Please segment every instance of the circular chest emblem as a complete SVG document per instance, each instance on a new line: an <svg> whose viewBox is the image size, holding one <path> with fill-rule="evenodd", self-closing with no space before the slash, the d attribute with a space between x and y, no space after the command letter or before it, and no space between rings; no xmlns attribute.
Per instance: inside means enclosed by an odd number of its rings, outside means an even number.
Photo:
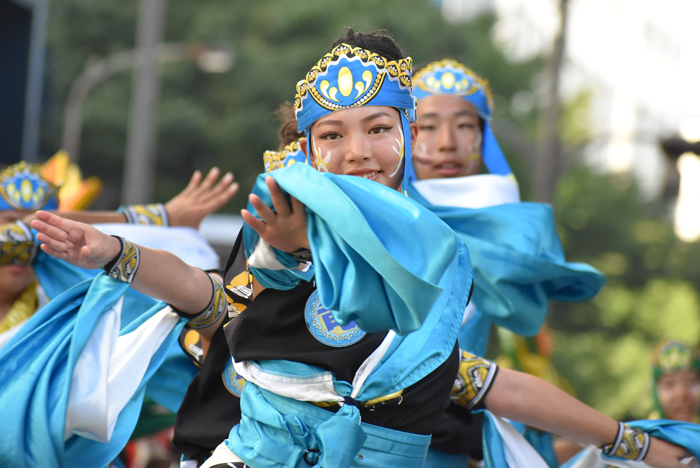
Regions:
<svg viewBox="0 0 700 468"><path fill-rule="evenodd" d="M321 305L317 289L311 295L306 303L304 316L307 327L314 338L325 345L333 347L347 347L357 342L365 336L366 332L361 330L353 321L344 326L340 326L335 320L331 312Z"/></svg>
<svg viewBox="0 0 700 468"><path fill-rule="evenodd" d="M236 372L233 363L233 359L228 359L225 367L222 373L222 379L226 388L229 392L235 396L240 398L243 388L246 384L246 380Z"/></svg>

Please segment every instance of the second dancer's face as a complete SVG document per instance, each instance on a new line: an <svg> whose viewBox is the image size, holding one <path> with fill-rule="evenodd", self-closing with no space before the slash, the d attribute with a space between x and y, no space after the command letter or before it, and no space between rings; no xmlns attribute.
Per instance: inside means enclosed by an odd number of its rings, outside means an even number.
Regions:
<svg viewBox="0 0 700 468"><path fill-rule="evenodd" d="M696 372L692 370L686 370L671 373L660 377L657 382L657 389L659 400L662 406L667 419L692 422L694 417L698 414L698 410L700 405L700 375Z"/></svg>
<svg viewBox="0 0 700 468"><path fill-rule="evenodd" d="M411 125L411 141L404 141L400 115L396 109L385 106L363 106L334 112L316 121L311 128L309 146L312 153L309 158L311 165L320 171L336 174L360 176L380 183L397 190L402 182L404 165L405 145L413 144L417 130Z"/></svg>
<svg viewBox="0 0 700 468"><path fill-rule="evenodd" d="M479 121L479 117L473 105L461 97L451 96L431 96L421 100L417 107L417 122L419 133L416 142L416 149L413 154L414 167L419 180L428 179L469 176L479 172L482 137Z"/></svg>

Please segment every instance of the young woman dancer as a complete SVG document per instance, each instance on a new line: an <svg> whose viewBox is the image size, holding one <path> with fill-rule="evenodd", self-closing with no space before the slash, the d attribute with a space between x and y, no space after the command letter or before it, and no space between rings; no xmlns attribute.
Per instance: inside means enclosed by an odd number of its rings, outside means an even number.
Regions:
<svg viewBox="0 0 700 468"><path fill-rule="evenodd" d="M478 358L458 360L456 338L471 289L471 269L467 251L455 233L430 212L398 192L418 128L412 125L411 63L388 36L355 34L351 31L298 83L296 102L298 129L306 134L307 151L312 167L298 163L259 178L243 216L247 224L235 248L240 254L231 267L245 272L245 257L253 277L252 286L237 289L253 301L225 327L235 370L248 381L241 394L241 420L206 465L235 463L253 466L422 466L434 423L445 407L459 365L473 369L461 396L468 404L481 400L497 413L589 443L618 447L616 433L643 442L636 450L646 453L650 465L676 467L685 450L618 424L535 378L496 367ZM240 309L226 306L222 283L168 255L104 235L87 226L40 212L34 224L46 252L86 267L105 267L109 275L131 283L132 287L169 302L205 334L230 310L234 317Z"/></svg>

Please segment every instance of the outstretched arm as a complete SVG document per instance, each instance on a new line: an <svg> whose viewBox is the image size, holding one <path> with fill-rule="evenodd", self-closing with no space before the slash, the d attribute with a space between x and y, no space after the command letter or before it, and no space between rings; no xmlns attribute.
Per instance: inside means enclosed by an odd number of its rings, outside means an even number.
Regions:
<svg viewBox="0 0 700 468"><path fill-rule="evenodd" d="M618 424L615 420L602 414L572 397L548 382L527 374L507 369L500 368L492 385L485 398L485 406L496 415L521 422L541 430L554 433L582 443L600 446L613 442L617 434ZM681 460L692 455L687 450L656 438L652 437L647 455L644 461L650 466L662 468L682 468Z"/></svg>
<svg viewBox="0 0 700 468"><path fill-rule="evenodd" d="M132 284L133 288L153 298L165 301L186 314L197 314L206 308L211 299L212 291L211 281L206 273L185 263L177 257L165 251L140 247L140 263ZM83 268L94 269L102 268L120 253L121 245L118 239L103 233L89 225L65 219L52 213L39 211L31 226L38 231L37 238L42 243L41 249L46 253L69 263Z"/></svg>

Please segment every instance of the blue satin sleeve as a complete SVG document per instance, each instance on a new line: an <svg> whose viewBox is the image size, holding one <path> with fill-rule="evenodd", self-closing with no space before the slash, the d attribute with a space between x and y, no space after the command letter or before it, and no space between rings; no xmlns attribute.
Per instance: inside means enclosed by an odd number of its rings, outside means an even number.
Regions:
<svg viewBox="0 0 700 468"><path fill-rule="evenodd" d="M418 329L444 289L439 284L444 272L459 254L458 240L452 229L427 210L400 193L377 183L358 177L320 173L306 165L297 164L258 177L253 192L271 207L271 198L264 181L266 177L274 177L284 192L296 198L306 206L308 238L312 253L315 278L321 301L325 307L332 311L335 319L341 326L353 321L365 331L394 330L402 335ZM292 270L272 271L255 269L253 273L263 286L284 289L292 287L300 280L298 272ZM247 257L251 254L259 237L248 225L244 225L244 245ZM291 263L290 257L278 251L278 260ZM247 208L254 214L253 206Z"/></svg>
<svg viewBox="0 0 700 468"><path fill-rule="evenodd" d="M533 336L538 333L546 315L549 300L555 300L572 302L587 300L596 295L605 283L605 275L587 264L567 262L558 236L551 206L539 203L528 202L500 205L481 209L471 209L431 205L415 189L409 187L409 196L428 208L437 216L456 231L469 249L473 264L475 287L472 300L478 309L494 323L523 336Z"/></svg>

